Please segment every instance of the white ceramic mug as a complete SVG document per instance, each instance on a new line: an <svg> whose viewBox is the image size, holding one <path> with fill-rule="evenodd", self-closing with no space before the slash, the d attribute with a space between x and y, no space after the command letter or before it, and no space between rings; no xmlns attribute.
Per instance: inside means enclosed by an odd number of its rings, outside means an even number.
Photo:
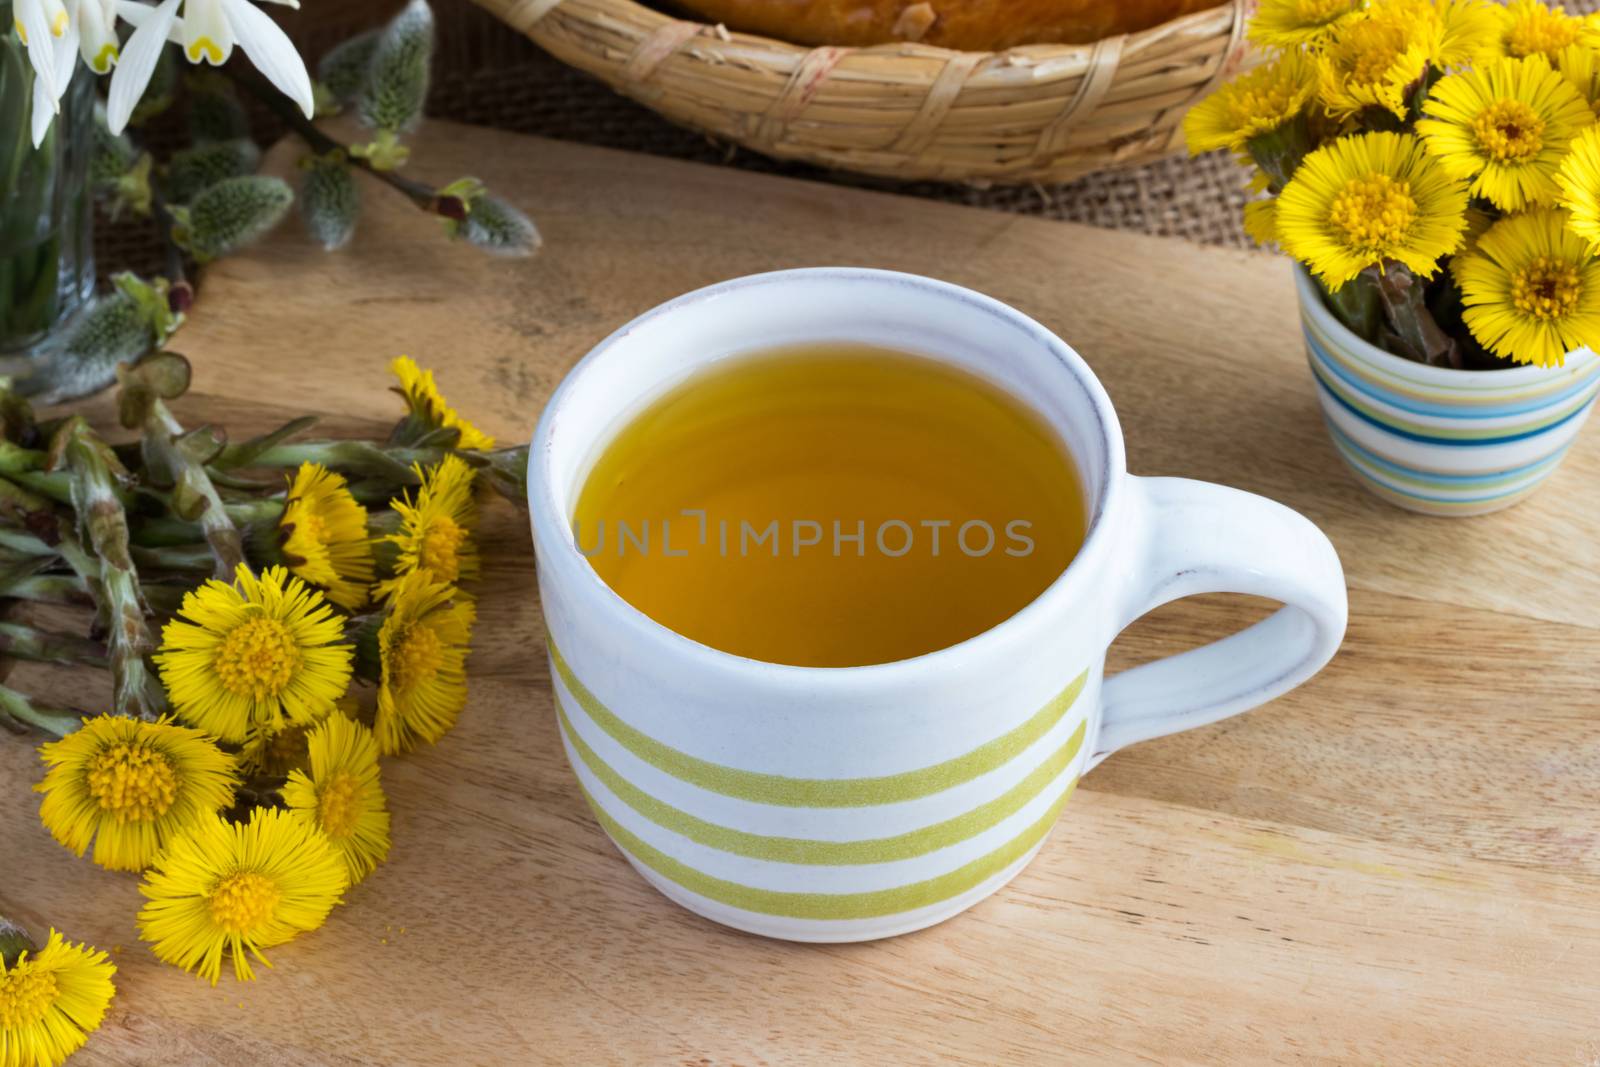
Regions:
<svg viewBox="0 0 1600 1067"><path fill-rule="evenodd" d="M1332 657L1344 633L1347 608L1341 565L1328 539L1304 517L1262 497L1197 481L1129 476L1118 420L1100 383L1072 349L1036 322L991 298L932 279L865 269L816 269L760 274L701 289L647 312L597 345L568 375L542 413L530 454L530 509L560 727L569 759L597 818L631 863L669 898L717 922L770 936L811 941L864 940L921 928L952 916L1002 886L1033 857L1082 774L1124 745L1217 721L1267 701L1308 679ZM1000 625L957 645L908 660L851 668L809 668L761 662L718 651L678 635L637 611L601 581L577 547L570 519L581 482L603 446L645 404L709 364L767 346L851 340L912 351L975 371L1032 406L1061 434L1089 496L1089 533L1075 560L1036 600ZM1102 678L1106 647L1128 623L1167 600L1216 590L1257 594L1286 605L1269 618L1210 645Z"/></svg>

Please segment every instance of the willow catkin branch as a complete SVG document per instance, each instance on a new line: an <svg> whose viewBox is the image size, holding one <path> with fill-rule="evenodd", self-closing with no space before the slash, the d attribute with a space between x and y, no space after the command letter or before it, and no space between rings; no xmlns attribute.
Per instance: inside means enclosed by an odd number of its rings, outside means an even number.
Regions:
<svg viewBox="0 0 1600 1067"><path fill-rule="evenodd" d="M156 459L173 480L175 497L182 493L193 494L199 503L199 514L195 517L214 558L214 576L223 580L231 580L237 567L245 561L243 539L203 465L191 457L175 440L184 431L160 398L151 398L145 414L143 429L145 443L152 458Z"/></svg>
<svg viewBox="0 0 1600 1067"><path fill-rule="evenodd" d="M73 500L80 523L86 527L93 550L100 560L117 713L154 721L167 709L165 694L146 661L154 648L136 568L131 557L126 513L115 489L120 465L104 442L96 436L80 416L74 416L58 430L55 446L72 477Z"/></svg>

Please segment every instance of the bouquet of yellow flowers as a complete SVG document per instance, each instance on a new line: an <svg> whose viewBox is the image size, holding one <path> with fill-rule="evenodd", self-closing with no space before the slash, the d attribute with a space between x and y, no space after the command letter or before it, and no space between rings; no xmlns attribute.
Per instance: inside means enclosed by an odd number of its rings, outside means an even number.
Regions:
<svg viewBox="0 0 1600 1067"><path fill-rule="evenodd" d="M502 448L445 402L431 374L403 356L391 365L404 412L385 439L305 440L311 416L249 440L230 441L220 425L184 429L168 405L189 387L190 365L175 353L160 353L119 368L118 420L138 438L112 444L79 415L37 413L0 377L0 729L50 738L39 746L39 817L45 832L74 854L142 879L138 932L156 958L217 983L225 969L248 981L267 949L316 928L389 856L390 818L379 761L439 741L456 723L468 698L465 665L476 614L470 584L482 567L474 538L482 486L525 500L526 447ZM38 937L0 917L0 1067L57 1067L100 1024L113 994L115 966L105 953L50 932ZM112 696L103 714L53 705L20 689L10 669L25 662L103 671Z"/></svg>
<svg viewBox="0 0 1600 1067"><path fill-rule="evenodd" d="M1504 6L1480 0L1262 0L1249 34L1270 59L1225 85L1187 114L1184 128L1191 153L1228 149L1253 173L1244 226L1257 243L1277 245L1309 270L1337 318L1357 335L1397 355L1433 365L1486 370L1515 364L1560 365L1567 352L1600 343L1600 22L1531 0L1513 0Z"/></svg>

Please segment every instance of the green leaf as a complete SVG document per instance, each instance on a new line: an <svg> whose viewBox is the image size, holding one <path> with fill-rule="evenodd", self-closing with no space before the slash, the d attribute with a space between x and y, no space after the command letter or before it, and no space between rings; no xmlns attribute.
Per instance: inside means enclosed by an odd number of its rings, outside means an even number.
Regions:
<svg viewBox="0 0 1600 1067"><path fill-rule="evenodd" d="M319 420L314 416L303 416L289 422L269 433L252 438L237 445L229 445L210 463L215 469L228 470L248 466L260 455L279 444L312 428Z"/></svg>

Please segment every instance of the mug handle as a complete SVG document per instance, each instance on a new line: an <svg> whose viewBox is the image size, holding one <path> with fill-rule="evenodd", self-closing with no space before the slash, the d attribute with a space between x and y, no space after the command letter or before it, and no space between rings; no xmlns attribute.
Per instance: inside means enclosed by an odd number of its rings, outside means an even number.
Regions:
<svg viewBox="0 0 1600 1067"><path fill-rule="evenodd" d="M1200 593L1236 592L1278 599L1284 606L1270 617L1219 641L1126 670L1104 682L1101 724L1089 768L1126 745L1205 725L1263 704L1307 680L1330 660L1342 640L1347 620L1347 597L1342 567L1332 543L1313 523L1293 510L1262 497L1223 486L1181 478L1128 478L1133 549L1132 577L1117 631L1165 602Z"/></svg>

